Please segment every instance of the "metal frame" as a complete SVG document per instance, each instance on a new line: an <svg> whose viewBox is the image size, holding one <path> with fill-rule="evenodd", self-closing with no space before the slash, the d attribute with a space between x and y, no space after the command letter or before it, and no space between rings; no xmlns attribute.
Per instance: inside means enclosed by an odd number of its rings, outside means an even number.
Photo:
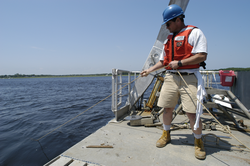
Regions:
<svg viewBox="0 0 250 166"><path fill-rule="evenodd" d="M131 71L116 69L112 69L112 108L112 112L116 114L115 115L116 121L118 121L120 117L124 115L125 113L129 111L129 107L131 106L130 99L131 85L131 78L133 74L135 80L137 77L137 73L139 76L140 71ZM123 81L122 76L124 73L128 74L128 81L126 82ZM123 101L124 97L128 98L127 99L127 102L123 105L125 106L120 107ZM124 93L126 94L123 94L125 86L129 86L127 88L127 92Z"/></svg>
<svg viewBox="0 0 250 166"><path fill-rule="evenodd" d="M222 84L219 82L220 83L213 82L213 78L216 82L217 81L215 75L215 74L219 74L219 71L206 71L200 70L200 72L202 75L203 80L204 84L204 87L212 87L212 84Z"/></svg>

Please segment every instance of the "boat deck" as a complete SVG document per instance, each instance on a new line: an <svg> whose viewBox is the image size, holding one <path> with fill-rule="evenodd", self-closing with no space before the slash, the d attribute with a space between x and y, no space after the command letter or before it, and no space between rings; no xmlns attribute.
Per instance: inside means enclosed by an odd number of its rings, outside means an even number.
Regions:
<svg viewBox="0 0 250 166"><path fill-rule="evenodd" d="M224 142L220 140L217 146L214 137L208 137L205 143L205 148L207 155L205 160L199 160L194 157L194 148L193 144L194 140L191 129L180 129L171 131L171 143L163 148L158 148L155 146L156 142L160 137L163 131L158 127L130 126L128 121L124 121L119 123L110 121L107 125L101 128L75 145L47 164L45 165L85 165L126 166L130 165L143 166L154 166L177 165L185 165L189 166L202 165L250 165L250 153L248 149L232 146L241 144L236 139L232 138L223 138ZM246 145L249 147L250 144L249 133L232 130L232 133ZM179 115L174 119L173 124L188 123L188 118L183 115ZM212 131L203 130L203 134L211 133L220 136L230 137L230 135L224 132L211 130ZM86 148L91 145L98 146L110 146L113 148ZM202 120L207 120L212 119L211 116L202 115ZM249 120L244 120L245 125L250 125ZM213 142L208 142L208 138L212 141Z"/></svg>

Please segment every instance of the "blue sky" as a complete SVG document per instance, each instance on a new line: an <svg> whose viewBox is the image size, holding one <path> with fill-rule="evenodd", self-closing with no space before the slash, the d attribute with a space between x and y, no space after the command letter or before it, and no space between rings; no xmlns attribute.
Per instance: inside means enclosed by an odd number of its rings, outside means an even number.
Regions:
<svg viewBox="0 0 250 166"><path fill-rule="evenodd" d="M167 6L170 0L0 0L0 75L25 74L77 74L110 73L113 67L126 70L141 70L148 55L157 37L162 21L162 12ZM208 50L207 69L214 69L230 67L250 67L249 44L250 33L248 33L250 9L249 11L250 0L190 0L185 13L185 23L199 27L206 36L208 43Z"/></svg>

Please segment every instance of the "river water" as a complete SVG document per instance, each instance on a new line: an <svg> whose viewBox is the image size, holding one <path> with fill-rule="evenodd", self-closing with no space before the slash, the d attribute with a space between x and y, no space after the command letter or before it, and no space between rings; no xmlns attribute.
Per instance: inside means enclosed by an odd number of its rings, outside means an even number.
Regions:
<svg viewBox="0 0 250 166"><path fill-rule="evenodd" d="M42 146L36 141L31 140L41 138L41 137L69 120L111 94L111 90L112 81L111 77L71 77L69 78L36 78L14 79L1 79L0 82L0 152L0 165L3 166L21 165L26 166L39 166L44 164L60 154L78 142L106 124L110 120L115 117L111 110L111 97L70 122L61 128L53 132L39 141Z"/></svg>

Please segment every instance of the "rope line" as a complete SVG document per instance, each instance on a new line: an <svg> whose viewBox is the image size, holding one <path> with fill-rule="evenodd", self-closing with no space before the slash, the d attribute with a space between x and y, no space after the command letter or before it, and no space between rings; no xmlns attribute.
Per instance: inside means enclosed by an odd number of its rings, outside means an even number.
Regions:
<svg viewBox="0 0 250 166"><path fill-rule="evenodd" d="M245 146L249 151L250 149L250 148L243 143L235 136L230 132L228 128L221 124L212 114L204 105L198 98L197 99L199 102L203 107L203 108L207 109L205 110L208 111L208 112L215 120L219 125L223 128L233 137L240 143ZM191 91L189 87L179 71L176 69L176 70L185 84L191 92L193 94L191 95L195 95L193 93L193 91ZM191 99L192 101L192 98Z"/></svg>
<svg viewBox="0 0 250 166"><path fill-rule="evenodd" d="M54 129L41 137L37 139L33 139L31 140L38 141L42 139L50 134L55 131L62 127L68 123L75 119L81 115L94 107L104 101L110 97L114 94L116 93L127 86L135 81L142 76L140 76L140 75L132 81L128 83L121 88L119 89L115 92L106 97L90 107L79 114L66 122Z"/></svg>
<svg viewBox="0 0 250 166"><path fill-rule="evenodd" d="M41 148L43 153L47 159L49 161L50 161L48 157L44 151L44 150L40 142L39 143L39 139L37 142L38 142Z"/></svg>

